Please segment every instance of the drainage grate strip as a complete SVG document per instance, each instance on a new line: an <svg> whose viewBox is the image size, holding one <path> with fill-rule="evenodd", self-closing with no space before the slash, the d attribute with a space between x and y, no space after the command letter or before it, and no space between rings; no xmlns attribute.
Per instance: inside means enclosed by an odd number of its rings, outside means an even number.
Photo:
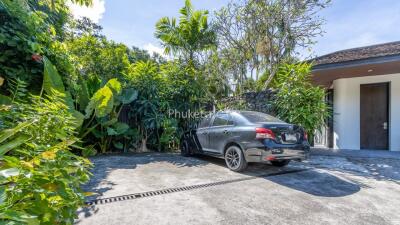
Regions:
<svg viewBox="0 0 400 225"><path fill-rule="evenodd" d="M256 179L262 177L268 177L281 175L302 172L310 169L296 169L298 170L279 171L279 172L264 174L264 175L249 177L235 179L203 184L193 185L181 187L174 188L170 188L159 190L131 194L112 197L107 198L97 199L90 201L84 202L87 206L103 204L110 203L117 201L133 200L133 199L149 197L166 194L197 189L233 183Z"/></svg>

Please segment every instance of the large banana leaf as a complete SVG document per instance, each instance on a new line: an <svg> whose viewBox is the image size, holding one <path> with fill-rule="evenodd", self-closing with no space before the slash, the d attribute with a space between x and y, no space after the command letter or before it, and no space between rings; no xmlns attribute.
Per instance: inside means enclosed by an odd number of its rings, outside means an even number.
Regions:
<svg viewBox="0 0 400 225"><path fill-rule="evenodd" d="M94 109L96 117L103 117L107 115L112 111L114 104L113 92L111 90L108 86L104 86L104 87L100 89L94 94L89 103L85 111L86 113L86 118L89 118L93 111Z"/></svg>
<svg viewBox="0 0 400 225"><path fill-rule="evenodd" d="M111 126L113 127L107 127L107 131L108 135L119 135L123 134L128 131L129 127L129 125L125 123L119 122L116 123Z"/></svg>
<svg viewBox="0 0 400 225"><path fill-rule="evenodd" d="M124 89L119 97L118 97L122 104L128 104L132 102L137 99L138 95L138 91L132 88L127 88L129 89Z"/></svg>
<svg viewBox="0 0 400 225"><path fill-rule="evenodd" d="M62 80L56 68L47 57L43 57L44 67L43 89L46 93L50 95L53 94L53 90L55 90L60 93L64 96L65 103L69 108L71 112L75 119L75 123L78 128L82 125L84 116L79 112L75 110L74 103L70 93L66 91Z"/></svg>
<svg viewBox="0 0 400 225"><path fill-rule="evenodd" d="M55 90L63 95L64 95L66 104L71 108L74 108L73 102L72 98L70 94L66 92L63 82L60 75L55 67L47 57L43 57L44 67L43 88L43 89L46 93L50 95L53 94L53 90Z"/></svg>
<svg viewBox="0 0 400 225"><path fill-rule="evenodd" d="M79 105L81 111L85 110L90 101L90 97L88 89L87 82L81 77L79 78L81 89L79 92L78 99L77 98Z"/></svg>
<svg viewBox="0 0 400 225"><path fill-rule="evenodd" d="M122 87L120 82L115 78L110 80L106 83L104 87L100 88L92 97L85 111L86 115L84 117L89 118L93 111L95 111L95 115L100 118L110 114L114 106L120 104L120 97L122 91ZM126 95L126 99L121 99L121 100L128 101L133 98L137 98L137 92L135 96L130 96ZM134 92L129 94L134 95Z"/></svg>
<svg viewBox="0 0 400 225"><path fill-rule="evenodd" d="M113 127L115 129L118 134L122 134L126 132L129 128L129 125L125 123L121 122L118 122L114 124Z"/></svg>
<svg viewBox="0 0 400 225"><path fill-rule="evenodd" d="M109 87L115 96L117 96L121 93L122 89L122 86L120 82L115 78L111 79L107 82L105 86Z"/></svg>

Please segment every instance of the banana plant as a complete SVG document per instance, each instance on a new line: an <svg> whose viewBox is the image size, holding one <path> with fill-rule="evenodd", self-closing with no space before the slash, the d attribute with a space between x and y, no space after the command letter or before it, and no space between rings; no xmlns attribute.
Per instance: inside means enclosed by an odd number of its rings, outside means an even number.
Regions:
<svg viewBox="0 0 400 225"><path fill-rule="evenodd" d="M121 143L115 141L118 136L123 136L132 131L128 124L117 121L123 106L136 100L138 94L136 90L130 88L126 89L122 89L121 83L115 78L110 80L101 88L94 93L86 107L85 112L85 118L86 120L80 132L80 137L83 138L90 134L99 139L98 146L101 152L105 153L112 144L117 148L122 149L126 149L127 146Z"/></svg>
<svg viewBox="0 0 400 225"><path fill-rule="evenodd" d="M52 95L54 91L55 91L62 95L64 99L63 99L65 103L69 108L69 110L75 119L76 127L78 128L82 125L84 117L84 115L75 109L74 101L71 96L70 92L65 89L62 79L58 72L56 68L48 58L44 56L43 58L44 68L44 74L43 79L42 92L45 91L48 95Z"/></svg>

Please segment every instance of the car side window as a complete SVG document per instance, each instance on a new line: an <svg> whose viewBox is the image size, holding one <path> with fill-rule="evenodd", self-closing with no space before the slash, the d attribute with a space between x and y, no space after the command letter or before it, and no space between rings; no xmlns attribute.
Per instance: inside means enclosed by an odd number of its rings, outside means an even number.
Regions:
<svg viewBox="0 0 400 225"><path fill-rule="evenodd" d="M233 125L234 123L230 115L225 113L221 113L223 114L218 114L216 115L214 120L212 126L222 126Z"/></svg>
<svg viewBox="0 0 400 225"><path fill-rule="evenodd" d="M227 114L228 118L228 125L234 125L233 117L231 115Z"/></svg>
<svg viewBox="0 0 400 225"><path fill-rule="evenodd" d="M198 127L199 128L205 128L209 126L211 121L212 116L211 118L211 116L206 116L208 117L203 118L200 123Z"/></svg>

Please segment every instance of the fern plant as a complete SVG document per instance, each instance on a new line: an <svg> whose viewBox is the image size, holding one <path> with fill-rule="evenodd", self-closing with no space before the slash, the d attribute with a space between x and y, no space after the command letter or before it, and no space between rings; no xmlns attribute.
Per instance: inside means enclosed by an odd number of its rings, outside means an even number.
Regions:
<svg viewBox="0 0 400 225"><path fill-rule="evenodd" d="M27 89L28 83L18 78L14 79L9 79L8 82L9 89L7 90L11 93L10 94L11 103L14 103L16 101L24 101L26 98L28 90Z"/></svg>

